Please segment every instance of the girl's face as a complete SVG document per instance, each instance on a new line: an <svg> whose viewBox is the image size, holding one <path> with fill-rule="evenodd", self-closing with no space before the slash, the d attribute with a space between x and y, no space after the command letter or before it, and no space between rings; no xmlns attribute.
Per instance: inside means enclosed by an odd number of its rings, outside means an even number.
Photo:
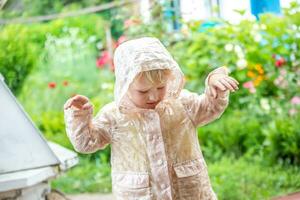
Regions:
<svg viewBox="0 0 300 200"><path fill-rule="evenodd" d="M132 84L130 86L128 91L129 93L129 97L131 100L137 107L147 109L154 109L159 102L164 98L166 91L166 81L162 83L153 83L148 80L144 75L139 76L141 77L136 78Z"/></svg>

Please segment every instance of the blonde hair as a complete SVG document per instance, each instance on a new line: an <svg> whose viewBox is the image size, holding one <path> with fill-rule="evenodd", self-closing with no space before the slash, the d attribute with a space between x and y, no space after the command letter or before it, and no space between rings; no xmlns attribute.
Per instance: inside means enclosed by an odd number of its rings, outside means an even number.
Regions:
<svg viewBox="0 0 300 200"><path fill-rule="evenodd" d="M165 83L170 76L171 74L171 70L167 69L156 69L158 70L154 70L144 71L140 73L139 74L136 78L138 79L142 76L143 76L152 83Z"/></svg>

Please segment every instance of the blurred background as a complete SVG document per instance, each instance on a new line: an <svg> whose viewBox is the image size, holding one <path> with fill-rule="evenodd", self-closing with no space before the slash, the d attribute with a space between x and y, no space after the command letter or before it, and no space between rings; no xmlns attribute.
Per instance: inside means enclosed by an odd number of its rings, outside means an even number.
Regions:
<svg viewBox="0 0 300 200"><path fill-rule="evenodd" d="M76 94L87 95L92 101L96 112L104 105L113 100L114 68L112 60L113 51L122 42L132 38L144 36L154 36L160 39L178 62L186 76L187 82L186 88L199 93L203 92L205 76L214 68L225 65L230 69L231 73L240 83L240 90L231 95L229 107L220 119L198 130L200 143L207 162L213 188L221 200L229 199L234 200L246 199L257 200L266 199L300 190L300 59L300 1L284 0L164 0L157 1L151 0L120 1L99 0L0 0L0 71L8 85L37 126L47 139L58 143L72 150L73 148L66 136L63 117L63 104L67 99ZM52 187L68 194L85 193L111 193L110 162L110 148L101 151L87 155L80 155L80 163L65 174L52 181Z"/></svg>

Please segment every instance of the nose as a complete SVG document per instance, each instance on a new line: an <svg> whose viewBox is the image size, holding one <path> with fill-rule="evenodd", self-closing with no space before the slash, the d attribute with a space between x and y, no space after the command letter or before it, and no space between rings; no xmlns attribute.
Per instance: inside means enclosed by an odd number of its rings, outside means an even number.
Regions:
<svg viewBox="0 0 300 200"><path fill-rule="evenodd" d="M149 95L149 101L154 102L158 101L158 95L157 91L153 91L155 92L151 92Z"/></svg>

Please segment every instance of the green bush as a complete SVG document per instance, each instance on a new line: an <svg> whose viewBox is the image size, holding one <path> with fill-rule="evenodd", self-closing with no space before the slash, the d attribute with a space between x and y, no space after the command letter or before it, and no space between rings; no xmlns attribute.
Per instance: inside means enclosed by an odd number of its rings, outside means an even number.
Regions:
<svg viewBox="0 0 300 200"><path fill-rule="evenodd" d="M27 38L30 33L29 33L28 29L25 29L21 26L10 26L0 31L0 73L5 77L5 81L11 89L13 93L18 94L25 79L27 75L31 72L35 65L38 59L38 49L36 45L28 42Z"/></svg>
<svg viewBox="0 0 300 200"><path fill-rule="evenodd" d="M214 190L220 200L264 200L271 199L272 197L279 196L298 191L300 187L300 182L299 167L293 166L288 167L279 165L273 166L265 165L261 158L256 159L256 157L252 156L250 158L246 157L235 159L228 157L224 157L219 161L212 163L208 163L208 168Z"/></svg>
<svg viewBox="0 0 300 200"><path fill-rule="evenodd" d="M69 28L78 29L78 34L82 41L86 41L89 39L93 38L94 45L92 50L95 55L96 49L96 42L103 43L103 39L105 36L104 29L105 23L102 18L96 15L87 16L63 19L55 20L48 23L42 23L27 25L8 25L3 27L0 32L0 46L1 50L0 55L0 73L2 73L5 78L8 85L16 95L18 95L22 87L24 81L31 71L35 69L36 65L40 65L43 61L45 43L47 40L47 36L51 35L55 37L69 34Z"/></svg>
<svg viewBox="0 0 300 200"><path fill-rule="evenodd" d="M268 123L266 127L262 127L262 130L265 135L266 139L264 143L265 149L266 158L270 159L273 162L283 163L288 164L292 164L296 165L300 163L300 123L299 125L300 117L300 113L292 118L285 116L278 116Z"/></svg>
<svg viewBox="0 0 300 200"><path fill-rule="evenodd" d="M262 132L261 127L263 126L264 120L263 118L257 118L252 116L246 111L242 111L236 110L229 112L225 112L223 116L218 120L210 124L205 126L198 129L199 139L204 155L211 161L215 160L219 160L224 154L236 157L239 157L250 151L253 153L259 153L262 149L262 145L265 139L265 137Z"/></svg>

